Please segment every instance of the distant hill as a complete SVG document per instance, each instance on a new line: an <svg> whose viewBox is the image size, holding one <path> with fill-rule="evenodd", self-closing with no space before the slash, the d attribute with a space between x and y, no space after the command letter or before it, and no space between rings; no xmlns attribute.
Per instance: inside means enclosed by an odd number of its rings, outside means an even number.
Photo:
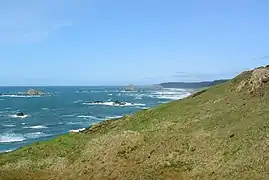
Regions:
<svg viewBox="0 0 269 180"><path fill-rule="evenodd" d="M159 84L160 85L164 88L176 88L191 89L198 88L207 87L215 85L226 82L226 81L230 81L228 79L225 79L221 80L208 81L196 82L167 82Z"/></svg>

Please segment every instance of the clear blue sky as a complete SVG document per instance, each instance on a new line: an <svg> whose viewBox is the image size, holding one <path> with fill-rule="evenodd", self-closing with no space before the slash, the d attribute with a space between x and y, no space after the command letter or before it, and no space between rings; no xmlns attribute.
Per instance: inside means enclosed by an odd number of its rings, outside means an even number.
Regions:
<svg viewBox="0 0 269 180"><path fill-rule="evenodd" d="M150 84L165 81L196 81L229 78L246 69L262 65L269 64L269 0L225 0L220 1L206 0L114 0L36 0L1 0L0 5L0 85L123 85L131 83L140 84Z"/></svg>

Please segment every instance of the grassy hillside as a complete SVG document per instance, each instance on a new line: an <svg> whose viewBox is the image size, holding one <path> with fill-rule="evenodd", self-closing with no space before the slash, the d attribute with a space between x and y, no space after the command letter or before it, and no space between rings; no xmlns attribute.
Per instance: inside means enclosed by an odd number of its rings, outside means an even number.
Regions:
<svg viewBox="0 0 269 180"><path fill-rule="evenodd" d="M0 155L0 179L23 179L27 180L34 179L72 179L76 180L97 179L198 179L206 180L211 179L258 179L269 179L269 67L245 72L228 82L204 90L184 99L161 105L155 108L141 111L132 115L115 120L106 121L92 127L81 133L64 135L49 141L36 143L13 152Z"/></svg>

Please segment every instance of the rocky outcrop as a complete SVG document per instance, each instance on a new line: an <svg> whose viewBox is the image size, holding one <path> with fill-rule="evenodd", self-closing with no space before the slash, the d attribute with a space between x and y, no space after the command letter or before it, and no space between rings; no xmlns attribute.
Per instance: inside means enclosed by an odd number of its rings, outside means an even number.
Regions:
<svg viewBox="0 0 269 180"><path fill-rule="evenodd" d="M136 87L132 84L128 86L125 88L125 91L136 91Z"/></svg>
<svg viewBox="0 0 269 180"><path fill-rule="evenodd" d="M105 102L102 101L95 101L92 103L101 104Z"/></svg>
<svg viewBox="0 0 269 180"><path fill-rule="evenodd" d="M44 95L46 94L41 91L39 91L34 89L30 89L24 94L31 96L37 96Z"/></svg>
<svg viewBox="0 0 269 180"><path fill-rule="evenodd" d="M125 105L126 103L125 102L121 102L117 100L115 102L114 100L114 105Z"/></svg>
<svg viewBox="0 0 269 180"><path fill-rule="evenodd" d="M15 114L17 115L16 116L20 117L24 116L24 113L20 112Z"/></svg>
<svg viewBox="0 0 269 180"><path fill-rule="evenodd" d="M257 90L261 88L264 85L269 82L269 69L266 65L265 67L260 67L253 70L250 78L246 80L242 80L239 84L236 90L239 91L246 88L252 93Z"/></svg>

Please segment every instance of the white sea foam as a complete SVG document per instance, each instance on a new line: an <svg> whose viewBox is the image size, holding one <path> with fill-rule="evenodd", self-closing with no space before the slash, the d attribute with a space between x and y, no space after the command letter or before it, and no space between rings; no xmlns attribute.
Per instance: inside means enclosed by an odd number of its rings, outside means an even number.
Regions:
<svg viewBox="0 0 269 180"><path fill-rule="evenodd" d="M73 133L77 133L85 130L85 128L80 128L82 129L70 130L69 132Z"/></svg>
<svg viewBox="0 0 269 180"><path fill-rule="evenodd" d="M180 93L178 92L165 91L162 91L153 93L155 95L176 95ZM181 94L183 93L181 92L180 92Z"/></svg>
<svg viewBox="0 0 269 180"><path fill-rule="evenodd" d="M120 102L124 104L120 104L113 102L100 102L94 103L96 102L92 102L90 103L82 103L85 105L98 105L113 106L145 106L145 104L140 103L136 103L122 102Z"/></svg>
<svg viewBox="0 0 269 180"><path fill-rule="evenodd" d="M73 102L76 104L82 102L82 100L78 100Z"/></svg>
<svg viewBox="0 0 269 180"><path fill-rule="evenodd" d="M10 149L8 150L1 150L0 153L5 153L9 152L14 151L14 149Z"/></svg>
<svg viewBox="0 0 269 180"><path fill-rule="evenodd" d="M75 114L71 114L67 115L61 115L61 117L75 117L77 115Z"/></svg>
<svg viewBox="0 0 269 180"><path fill-rule="evenodd" d="M15 115L10 115L11 118L23 118L21 119L29 117L29 115L18 116L17 114L13 114Z"/></svg>
<svg viewBox="0 0 269 180"><path fill-rule="evenodd" d="M92 119L98 118L93 116L87 115L80 115L76 117L81 118L94 118Z"/></svg>
<svg viewBox="0 0 269 180"><path fill-rule="evenodd" d="M82 124L84 122L68 122L65 124L72 125Z"/></svg>
<svg viewBox="0 0 269 180"><path fill-rule="evenodd" d="M7 127L15 127L17 125L9 124L5 124L2 126Z"/></svg>
<svg viewBox="0 0 269 180"><path fill-rule="evenodd" d="M37 125L33 126L25 127L23 128L34 129L42 129L49 128L47 126L43 125Z"/></svg>
<svg viewBox="0 0 269 180"><path fill-rule="evenodd" d="M137 93L139 91L130 91L122 90L119 92L126 93Z"/></svg>
<svg viewBox="0 0 269 180"><path fill-rule="evenodd" d="M151 107L138 107L141 109L149 109Z"/></svg>
<svg viewBox="0 0 269 180"><path fill-rule="evenodd" d="M36 138L48 136L49 135L42 132L32 132L34 133L29 133L24 136L28 139L35 139Z"/></svg>
<svg viewBox="0 0 269 180"><path fill-rule="evenodd" d="M103 119L115 119L123 117L124 116L107 116Z"/></svg>
<svg viewBox="0 0 269 180"><path fill-rule="evenodd" d="M79 117L77 118L91 119L101 121L99 120L104 120L104 118L94 117L96 116L84 115L80 115L76 117Z"/></svg>
<svg viewBox="0 0 269 180"><path fill-rule="evenodd" d="M156 96L156 98L161 99L166 99L175 100L182 99L189 96L190 95L192 94L190 93L184 93L186 94L176 95L164 95Z"/></svg>
<svg viewBox="0 0 269 180"><path fill-rule="evenodd" d="M49 108L40 108L44 111L50 110L49 109Z"/></svg>
<svg viewBox="0 0 269 180"><path fill-rule="evenodd" d="M174 100L181 99L186 97L190 95L191 95L191 94L190 90L182 89L175 89L171 88L167 88L159 91L156 91L148 95L148 97L161 99Z"/></svg>
<svg viewBox="0 0 269 180"><path fill-rule="evenodd" d="M16 98L27 98L38 97L42 97L40 96L35 96L21 95L0 95L1 97L5 97Z"/></svg>
<svg viewBox="0 0 269 180"><path fill-rule="evenodd" d="M11 133L6 133L1 135L0 136L0 143L4 143L19 142L24 141L25 139L22 135Z"/></svg>

